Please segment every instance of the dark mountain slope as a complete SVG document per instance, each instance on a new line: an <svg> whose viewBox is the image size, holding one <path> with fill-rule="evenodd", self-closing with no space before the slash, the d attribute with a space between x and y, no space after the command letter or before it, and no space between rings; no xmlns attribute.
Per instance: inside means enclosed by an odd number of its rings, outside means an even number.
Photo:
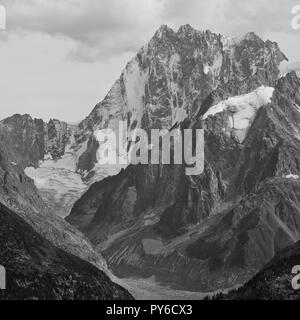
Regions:
<svg viewBox="0 0 300 320"><path fill-rule="evenodd" d="M132 298L126 290L115 284L101 271L92 265L55 247L49 242L36 233L33 229L14 213L2 204L0 204L0 263L6 268L7 278L7 289L0 291L0 299L78 299L130 299Z"/></svg>
<svg viewBox="0 0 300 320"><path fill-rule="evenodd" d="M220 294L214 297L214 299L245 300L300 300L300 290L295 290L292 286L292 280L296 275L291 273L293 268L300 265L300 242L297 243L284 249L278 253L276 255L262 270L243 286L239 289L230 291L228 294L224 295Z"/></svg>

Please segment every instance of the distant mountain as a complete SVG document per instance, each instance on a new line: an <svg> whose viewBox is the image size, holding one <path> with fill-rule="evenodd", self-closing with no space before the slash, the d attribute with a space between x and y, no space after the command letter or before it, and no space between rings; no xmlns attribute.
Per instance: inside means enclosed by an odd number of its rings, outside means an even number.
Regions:
<svg viewBox="0 0 300 320"><path fill-rule="evenodd" d="M0 122L1 130L9 139L8 145L14 154L10 156L10 162L16 164L25 171L27 175L33 178L44 200L46 200L49 207L53 213L59 216L65 216L68 212L66 208L70 207L86 188L86 184L82 181L80 173L76 173L76 162L80 155L80 145L69 148L74 134L75 126L56 120L50 120L47 124L41 119L32 119L30 115L22 115L16 114Z"/></svg>
<svg viewBox="0 0 300 320"><path fill-rule="evenodd" d="M116 176L95 183L75 204L67 220L84 233L104 256L112 269L120 277L138 276L146 278L154 275L159 282L177 289L208 291L228 288L244 283L260 270L278 251L300 239L300 169L299 165L300 145L299 133L300 115L300 80L294 72L281 77L280 66L286 58L275 43L262 40L252 32L239 39L228 39L210 32L197 31L188 26L181 27L177 33L163 25L153 38L128 65L125 72L103 103L99 104L84 123L91 127L97 124L99 118L112 123L115 118L111 115L120 103L120 94L114 95L122 86L121 94L132 92L131 99L143 96L135 101L144 114L129 113L128 123L133 127L140 126L145 129L161 127L170 128L174 122L181 122L180 128L205 128L205 171L199 176L186 176L184 166L142 165L128 167ZM139 89L128 91L126 86L129 74L138 76ZM175 117L180 108L185 109L185 116L180 119ZM174 54L177 58L176 69L174 65Z"/></svg>
<svg viewBox="0 0 300 320"><path fill-rule="evenodd" d="M50 242L44 239L19 217L13 212L6 207L0 204L0 258L1 264L5 267L7 276L6 283L6 290L0 290L0 300L62 300L90 300L94 299L101 300L113 299L120 300L125 300L132 299L131 295L124 289L114 283L101 271L94 266L53 246Z"/></svg>
<svg viewBox="0 0 300 320"><path fill-rule="evenodd" d="M96 254L88 240L77 230L49 210L49 206L44 202L35 185L33 180L26 175L22 167L22 160L19 165L18 159L22 158L22 152L16 149L16 144L22 147L23 141L16 142L14 132L9 133L8 127L0 123L0 202L11 210L17 213L23 219L35 229L35 231L58 247L82 258L92 263L104 271L106 268L106 264L100 254ZM30 145L30 138L24 137L24 141ZM24 154L23 159L27 158Z"/></svg>

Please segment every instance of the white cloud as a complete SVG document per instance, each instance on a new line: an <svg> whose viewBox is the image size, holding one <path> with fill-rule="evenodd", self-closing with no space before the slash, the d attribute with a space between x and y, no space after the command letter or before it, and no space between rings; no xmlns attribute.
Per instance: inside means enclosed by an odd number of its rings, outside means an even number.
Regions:
<svg viewBox="0 0 300 320"><path fill-rule="evenodd" d="M46 33L55 36L66 37L76 42L77 46L76 50L72 52L72 56L77 56L85 60L92 61L95 59L125 52L136 51L158 26L155 22L160 14L159 6L159 1L154 0L91 0L87 1L79 0L7 0L3 2L6 5L8 14L8 31L21 33L28 32Z"/></svg>
<svg viewBox="0 0 300 320"><path fill-rule="evenodd" d="M250 0L244 1L236 0L107 0L1 0L7 9L8 21L8 30L16 32L34 32L45 33L55 36L65 37L74 41L77 45L69 55L76 59L90 62L125 52L134 52L146 42L161 24L169 24L175 28L188 23L199 29L207 29L231 35L235 35L254 31L261 35L267 32L283 32L291 34L295 31L290 27L291 17L291 8L295 5L294 0Z"/></svg>

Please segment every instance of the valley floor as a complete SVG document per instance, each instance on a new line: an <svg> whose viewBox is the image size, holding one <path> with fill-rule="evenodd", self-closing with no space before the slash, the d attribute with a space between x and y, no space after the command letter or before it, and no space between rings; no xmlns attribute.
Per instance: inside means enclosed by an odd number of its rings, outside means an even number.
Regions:
<svg viewBox="0 0 300 320"><path fill-rule="evenodd" d="M163 286L156 282L155 277L153 277L146 279L137 278L117 279L112 275L112 280L120 285L129 291L133 295L135 299L140 300L202 300L207 296L211 296L216 294L217 292L208 293L194 292L178 290L175 290L166 286Z"/></svg>

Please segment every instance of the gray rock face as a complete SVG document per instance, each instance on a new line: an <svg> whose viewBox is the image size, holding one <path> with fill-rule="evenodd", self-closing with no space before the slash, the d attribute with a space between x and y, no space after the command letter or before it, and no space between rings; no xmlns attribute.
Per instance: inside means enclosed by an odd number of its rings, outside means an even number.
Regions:
<svg viewBox="0 0 300 320"><path fill-rule="evenodd" d="M69 125L58 120L50 120L49 123L45 123L42 119L32 119L30 115L21 115L17 114L1 121L2 130L6 130L8 135L10 136L11 144L10 146L15 153L16 159L10 159L16 161L21 167L25 168L28 166L38 167L40 161L44 160L46 154L50 153L53 159L57 159L65 153L65 148L69 141L71 133L71 129Z"/></svg>
<svg viewBox="0 0 300 320"><path fill-rule="evenodd" d="M218 88L205 99L197 116L190 121L184 122L183 127L205 128L205 171L199 176L187 177L183 167L155 165L130 167L116 176L97 183L77 202L67 220L82 230L104 255L109 265L118 276L125 277L132 275L146 277L153 275L161 282L180 289L207 291L226 288L245 282L267 263L279 250L297 241L300 236L299 156L300 152L299 127L300 119L299 104L300 80L294 72L278 80L270 103L266 102L255 112L246 130L241 125L242 121L235 125L231 123L232 114L240 121L239 114L241 105L241 98L227 103L227 107L216 113L212 111L220 96L220 91L226 99L230 94L229 87ZM248 95L241 97L247 101L247 111L251 109L252 102Z"/></svg>
<svg viewBox="0 0 300 320"><path fill-rule="evenodd" d="M115 84L105 99L97 105L88 117L80 124L80 128L93 130L93 128L113 125L110 118L127 120L130 128L141 127L146 128L169 128L176 122L181 121L187 116L192 117L206 97L213 91L219 87L231 87L228 93L234 95L247 92L256 88L258 84L273 85L277 79L279 74L278 66L286 58L281 52L276 43L261 40L256 34L250 33L239 39L230 39L208 31L201 32L193 29L190 25L183 26L176 32L166 26L161 27L147 45L142 48L134 59L128 63L120 78Z"/></svg>
<svg viewBox="0 0 300 320"><path fill-rule="evenodd" d="M24 174L21 166L16 162L19 156L16 149L13 146L13 140L6 127L3 127L0 123L0 196L4 201L8 203L13 207L24 209L29 207L38 210L42 210L45 205L36 189L32 180ZM20 141L20 147L22 147L22 143Z"/></svg>

